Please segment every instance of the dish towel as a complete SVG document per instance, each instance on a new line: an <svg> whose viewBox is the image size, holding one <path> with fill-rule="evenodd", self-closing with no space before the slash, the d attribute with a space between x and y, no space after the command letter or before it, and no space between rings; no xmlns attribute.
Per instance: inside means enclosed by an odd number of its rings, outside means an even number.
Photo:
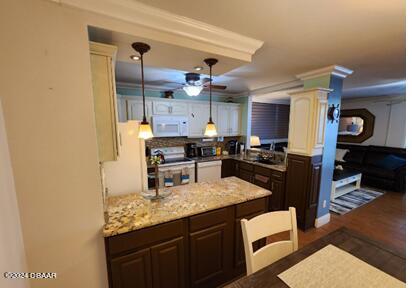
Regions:
<svg viewBox="0 0 412 288"><path fill-rule="evenodd" d="M181 177L181 184L188 184L189 182L189 177L190 177L189 173L189 169L186 167L185 166L182 170Z"/></svg>
<svg viewBox="0 0 412 288"><path fill-rule="evenodd" d="M174 185L173 180L173 174L171 170L167 170L166 172L165 170L164 177L164 186L167 187L172 187Z"/></svg>

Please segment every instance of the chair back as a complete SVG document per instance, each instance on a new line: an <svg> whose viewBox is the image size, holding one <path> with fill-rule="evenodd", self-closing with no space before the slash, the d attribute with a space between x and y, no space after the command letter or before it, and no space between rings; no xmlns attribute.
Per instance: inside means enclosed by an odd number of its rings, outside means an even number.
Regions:
<svg viewBox="0 0 412 288"><path fill-rule="evenodd" d="M257 216L249 220L243 219L241 221L241 225L246 259L247 275L249 275L290 254L298 249L297 225L296 218L296 212L294 207L290 207L288 211L279 211L267 213ZM284 231L290 231L290 239L288 240L271 243L254 252L253 251L252 243L265 237Z"/></svg>

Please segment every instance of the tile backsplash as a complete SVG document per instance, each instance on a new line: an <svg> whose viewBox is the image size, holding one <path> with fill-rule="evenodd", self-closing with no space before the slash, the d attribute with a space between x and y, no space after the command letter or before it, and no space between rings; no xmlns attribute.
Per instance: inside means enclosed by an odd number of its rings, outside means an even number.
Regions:
<svg viewBox="0 0 412 288"><path fill-rule="evenodd" d="M213 138L213 141L202 141L202 138L197 138L175 137L159 137L153 138L149 140L146 140L145 144L149 149L163 147L169 147L184 146L188 143L196 143L198 147L205 146L218 146L224 149L227 142L234 139L240 142L244 142L244 136L235 136L233 137L224 137L223 142L217 142L217 138Z"/></svg>

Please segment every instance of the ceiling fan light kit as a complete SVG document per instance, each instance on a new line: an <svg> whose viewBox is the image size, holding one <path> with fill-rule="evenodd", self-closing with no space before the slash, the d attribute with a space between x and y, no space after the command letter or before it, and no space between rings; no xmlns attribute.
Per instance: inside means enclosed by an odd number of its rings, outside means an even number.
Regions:
<svg viewBox="0 0 412 288"><path fill-rule="evenodd" d="M182 87L182 88L188 96L198 96L201 92L203 90L203 86L193 85L186 84L186 85Z"/></svg>
<svg viewBox="0 0 412 288"><path fill-rule="evenodd" d="M147 139L153 138L153 135L151 127L146 118L146 109L145 100L144 79L144 71L143 58L143 54L149 51L151 47L147 44L140 42L136 42L132 44L132 48L134 49L139 53L140 57L142 86L143 108L143 119L139 126L138 138L146 140Z"/></svg>
<svg viewBox="0 0 412 288"><path fill-rule="evenodd" d="M210 114L209 121L206 126L204 135L208 137L212 137L217 136L217 129L212 119L212 66L216 64L219 60L212 58L208 58L203 61L209 66L209 82L210 80L209 89L209 102Z"/></svg>

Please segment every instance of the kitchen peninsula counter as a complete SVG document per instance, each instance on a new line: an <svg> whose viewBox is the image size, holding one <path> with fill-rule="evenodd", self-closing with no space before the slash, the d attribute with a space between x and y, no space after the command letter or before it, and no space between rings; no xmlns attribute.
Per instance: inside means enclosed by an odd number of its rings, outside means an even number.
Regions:
<svg viewBox="0 0 412 288"><path fill-rule="evenodd" d="M112 236L183 218L224 207L234 205L248 201L269 196L272 194L270 191L257 186L235 177L228 177L221 180L183 185L167 188L171 190L171 195L166 198L156 201L145 200L140 194L131 194L109 197L107 200L107 208L108 220L103 229L103 233L104 237Z"/></svg>

